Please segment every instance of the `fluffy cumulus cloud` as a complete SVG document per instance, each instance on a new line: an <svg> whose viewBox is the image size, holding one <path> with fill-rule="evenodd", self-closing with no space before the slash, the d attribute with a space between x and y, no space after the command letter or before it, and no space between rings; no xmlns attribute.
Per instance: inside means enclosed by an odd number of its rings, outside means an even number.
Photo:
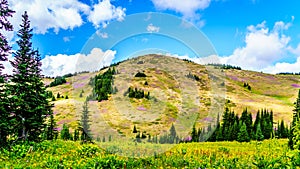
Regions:
<svg viewBox="0 0 300 169"><path fill-rule="evenodd" d="M159 32L160 28L161 27L154 26L152 23L148 25L146 29L147 29L147 31L151 33L155 32Z"/></svg>
<svg viewBox="0 0 300 169"><path fill-rule="evenodd" d="M274 64L276 65L265 67L267 68L262 69L263 72L265 72L269 73L274 74L282 72L291 72L296 73L300 72L300 56L299 56L296 61L297 62L291 63L281 62Z"/></svg>
<svg viewBox="0 0 300 169"><path fill-rule="evenodd" d="M21 22L21 15L26 11L27 11L31 21L31 25L36 33L40 33L42 34L46 33L48 29L54 29L55 32L57 32L61 29L72 29L80 26L84 23L82 18L81 13L88 15L90 10L89 6L80 2L77 0L35 0L9 0L9 3L12 9L16 11L11 21L14 26L16 30Z"/></svg>
<svg viewBox="0 0 300 169"><path fill-rule="evenodd" d="M88 6L87 4L83 3L78 0L17 0L9 0L9 4L12 9L16 11L13 18L11 18L11 22L14 26L17 31L19 26L21 22L21 15L27 10L29 17L31 21L31 25L35 33L43 34L47 33L49 29L53 29L57 34L61 28L65 30L70 29L71 30L84 24L86 20L94 24L94 26L106 26L110 20L115 20L122 21L126 15L125 13L126 9L121 7L116 7L110 3L110 0L101 0L97 3L92 6ZM8 35L12 40L13 34Z"/></svg>
<svg viewBox="0 0 300 169"><path fill-rule="evenodd" d="M211 0L152 0L153 3L157 9L162 10L173 10L177 12L182 14L185 18L190 18L195 17L196 13L198 10L202 10L206 8L210 5Z"/></svg>
<svg viewBox="0 0 300 169"><path fill-rule="evenodd" d="M88 15L88 20L94 24L94 26L98 27L102 25L103 27L107 27L106 26L110 20L116 20L120 21L124 20L126 8L119 7L121 6L116 7L110 3L110 0L102 0L104 1L99 1L99 3L94 5L93 6L89 16Z"/></svg>
<svg viewBox="0 0 300 169"><path fill-rule="evenodd" d="M111 50L103 51L102 50L98 48L94 48L88 55L81 54L69 55L60 54L53 56L46 56L42 61L42 66L43 74L47 76L58 76L63 75L69 73L79 72L86 71L94 71L98 70L104 66L107 66L111 64L113 59L114 59L116 52Z"/></svg>
<svg viewBox="0 0 300 169"><path fill-rule="evenodd" d="M235 49L232 55L225 57L221 58L222 62L228 64L238 65L245 69L256 70L261 70L265 68L273 65L280 60L284 58L289 50L290 37L286 36L283 32L288 29L291 25L291 23L285 23L280 21L275 23L273 29L266 28L266 22L262 22L262 23L255 26L254 25L248 26L246 35L245 40L245 46Z"/></svg>

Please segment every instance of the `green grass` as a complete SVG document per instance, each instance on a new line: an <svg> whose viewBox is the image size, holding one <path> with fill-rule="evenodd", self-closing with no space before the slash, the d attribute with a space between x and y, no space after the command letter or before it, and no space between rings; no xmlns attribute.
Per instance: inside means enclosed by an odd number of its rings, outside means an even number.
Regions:
<svg viewBox="0 0 300 169"><path fill-rule="evenodd" d="M81 144L78 142L57 140L55 141L46 141L39 143L32 143L31 145L13 146L10 152L2 149L0 152L0 168L106 168L196 168L236 168L240 169L247 168L296 168L300 161L300 155L299 151L290 151L287 146L287 139L280 140L266 140L262 142L253 141L248 143L228 142L219 142L213 143L209 142L199 143L186 143L175 145L162 145L146 143L126 143L106 142L99 145L93 144ZM143 148L146 150L154 150L152 155L147 157L143 157ZM127 149L128 153L127 156L119 156L122 149ZM167 150L163 152L160 150Z"/></svg>

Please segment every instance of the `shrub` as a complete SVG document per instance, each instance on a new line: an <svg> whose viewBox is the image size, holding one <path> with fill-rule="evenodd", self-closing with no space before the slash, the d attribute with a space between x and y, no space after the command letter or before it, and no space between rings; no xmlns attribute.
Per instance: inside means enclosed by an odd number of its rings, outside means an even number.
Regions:
<svg viewBox="0 0 300 169"><path fill-rule="evenodd" d="M142 73L143 72L139 72L134 76L137 77L146 77L146 74Z"/></svg>

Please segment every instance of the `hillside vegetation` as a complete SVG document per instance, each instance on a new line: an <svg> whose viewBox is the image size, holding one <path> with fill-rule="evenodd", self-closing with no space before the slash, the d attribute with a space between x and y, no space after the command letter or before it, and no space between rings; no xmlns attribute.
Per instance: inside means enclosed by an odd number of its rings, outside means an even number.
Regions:
<svg viewBox="0 0 300 169"><path fill-rule="evenodd" d="M213 65L205 66L171 57L156 55L148 55L128 60L114 65L116 72L113 79L113 94L109 94L108 100L96 101L89 101L89 106L92 132L95 138L112 135L116 138L122 136L133 136L132 131L134 125L137 125L140 132L145 131L152 135L158 135L168 131L173 122L180 136L186 136L195 122L197 126L204 127L210 123L214 124L218 113L222 113L225 106L239 114L241 114L246 107L252 115L254 120L257 110L264 109L272 110L274 115L274 121L283 120L288 123L292 121L293 103L296 98L298 89L300 86L300 77L297 75L274 75L251 71L235 69L223 69ZM67 83L58 86L47 88L52 91L54 96L58 93L64 96L68 95L68 99L61 98L54 101L54 112L57 123L60 128L63 123L69 123L70 127L74 129L77 125L77 121L82 111L82 105L86 97L92 94L93 86L89 85L90 79L99 74L103 74L108 69L104 69L98 72L79 74L75 76L67 78ZM130 97L126 93L130 88L140 90L147 94L149 91L149 99L143 98L141 99Z"/></svg>
<svg viewBox="0 0 300 169"><path fill-rule="evenodd" d="M294 168L299 165L299 157L298 152L294 152L288 151L287 140L267 140L260 142L255 141L247 143L229 142L207 143L190 143L177 145L168 151L161 154L153 152L153 156L144 158L139 158L125 157L114 155L119 150L114 147L115 143L108 143L111 147L105 150L94 144L80 144L79 142L55 140L57 141L45 141L41 143L33 143L30 145L20 145L12 147L12 151L0 151L0 168L93 168L97 169L104 168L178 168L236 168L240 169L257 168ZM132 148L132 152L136 153L141 157L143 156L143 152L139 152Z"/></svg>

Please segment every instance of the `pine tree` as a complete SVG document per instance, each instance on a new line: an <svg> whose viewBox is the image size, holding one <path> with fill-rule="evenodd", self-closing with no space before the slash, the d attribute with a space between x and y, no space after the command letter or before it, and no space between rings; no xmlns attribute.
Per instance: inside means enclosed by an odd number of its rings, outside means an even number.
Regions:
<svg viewBox="0 0 300 169"><path fill-rule="evenodd" d="M57 135L57 131L55 130L56 124L56 122L55 122L53 114L52 114L48 120L48 122L45 128L44 134L44 138L42 139L47 140L52 140L56 137L54 136Z"/></svg>
<svg viewBox="0 0 300 169"><path fill-rule="evenodd" d="M246 108L242 113L242 115L240 119L242 123L245 123L247 128L248 135L251 136L252 126L252 116L250 112L249 114Z"/></svg>
<svg viewBox="0 0 300 169"><path fill-rule="evenodd" d="M294 112L293 115L293 120L291 126L291 128L289 136L289 141L288 143L290 148L293 149L298 142L300 143L300 132L297 133L297 132L300 127L299 116L300 118L300 89L298 93L298 98L296 99Z"/></svg>
<svg viewBox="0 0 300 169"><path fill-rule="evenodd" d="M11 49L6 38L3 34L4 31L13 31L13 27L11 23L9 22L8 18L13 16L14 11L10 9L9 10L8 1L6 0L0 0L0 38L0 61L7 61L7 56L8 56ZM3 64L0 64L0 75L2 75L2 69L4 68Z"/></svg>
<svg viewBox="0 0 300 169"><path fill-rule="evenodd" d="M75 129L74 132L74 141L78 141L79 139L79 129Z"/></svg>
<svg viewBox="0 0 300 169"><path fill-rule="evenodd" d="M286 128L283 119L280 123L279 125L278 123L278 137L281 138L287 138L288 136L287 128Z"/></svg>
<svg viewBox="0 0 300 169"><path fill-rule="evenodd" d="M234 125L233 126L232 136L232 140L237 140L239 131L240 127L239 129L238 121L235 121Z"/></svg>
<svg viewBox="0 0 300 169"><path fill-rule="evenodd" d="M0 116L0 146L2 145L6 145L7 141L7 136L11 134L12 119L10 119L11 114L10 113L9 109L10 105L10 101L9 101L7 96L10 94L9 91L5 90L6 86L5 81L5 77L2 73L2 70L4 67L2 63L0 63ZM4 31L11 31L13 30L13 26L11 24L8 20L9 16L10 18L14 12L10 9L9 9L7 0L0 0L0 53L0 62L5 61L7 61L7 57L10 53L11 48L8 44L8 42L6 38L3 34Z"/></svg>
<svg viewBox="0 0 300 169"><path fill-rule="evenodd" d="M222 130L223 140L227 140L227 136L229 135L228 133L230 125L229 118L230 114L229 116L230 112L229 114L229 110L226 106L224 113L223 114L222 120L223 118Z"/></svg>
<svg viewBox="0 0 300 169"><path fill-rule="evenodd" d="M83 105L83 109L81 119L81 123L80 123L82 131L81 138L82 141L91 141L90 133L89 118L88 101L86 100Z"/></svg>
<svg viewBox="0 0 300 169"><path fill-rule="evenodd" d="M264 139L264 136L261 130L260 124L258 124L257 127L255 136L256 140L261 141Z"/></svg>
<svg viewBox="0 0 300 169"><path fill-rule="evenodd" d="M11 79L11 84L7 86L11 93L11 102L13 103L11 112L14 112L13 117L16 121L14 134L19 138L21 138L24 140L39 140L39 137L45 127L45 123L46 119L52 115L51 105L49 103L47 99L47 94L46 90L42 81L41 68L41 59L39 55L38 51L33 49L31 40L32 36L32 30L30 27L30 22L26 11L22 16L22 23L20 26L21 28L18 32L18 37L21 38L17 42L19 49L13 53L15 57L11 64L14 69L13 71L14 73Z"/></svg>
<svg viewBox="0 0 300 169"><path fill-rule="evenodd" d="M136 125L134 125L133 132L133 133L137 133Z"/></svg>
<svg viewBox="0 0 300 169"><path fill-rule="evenodd" d="M170 142L168 143L174 143L175 139L177 135L176 130L174 125L173 123L170 129Z"/></svg>
<svg viewBox="0 0 300 169"><path fill-rule="evenodd" d="M256 132L258 124L260 124L260 112L258 109L256 116L255 121L253 125L253 130L252 134L253 132L252 136L253 136L252 139L256 139L255 134L257 133L253 133Z"/></svg>
<svg viewBox="0 0 300 169"><path fill-rule="evenodd" d="M68 125L64 123L63 126L62 130L61 131L61 136L60 134L61 138L61 139L66 140L70 140L71 136Z"/></svg>
<svg viewBox="0 0 300 169"><path fill-rule="evenodd" d="M191 137L192 135L192 142L198 142L199 141L198 134L194 123L192 130Z"/></svg>
<svg viewBox="0 0 300 169"><path fill-rule="evenodd" d="M246 125L247 124L243 123L240 129L238 134L237 141L242 142L249 142L250 140L250 138L248 134Z"/></svg>

